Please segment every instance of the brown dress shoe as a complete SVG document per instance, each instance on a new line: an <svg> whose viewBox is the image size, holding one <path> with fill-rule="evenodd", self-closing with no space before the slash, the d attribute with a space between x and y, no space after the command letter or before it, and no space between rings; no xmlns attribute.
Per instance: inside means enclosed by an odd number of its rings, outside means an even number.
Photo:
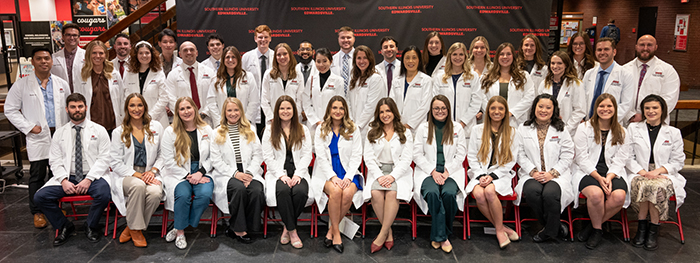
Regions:
<svg viewBox="0 0 700 263"><path fill-rule="evenodd" d="M36 213L38 214L34 214L34 224L35 228L37 228L41 229L46 227L48 223L44 215L45 214L40 213Z"/></svg>
<svg viewBox="0 0 700 263"><path fill-rule="evenodd" d="M119 242L121 243L125 243L131 240L132 239L131 232L131 231L128 226L123 230L119 238Z"/></svg>
<svg viewBox="0 0 700 263"><path fill-rule="evenodd" d="M136 247L147 247L147 242L144 236L143 235L141 230L130 230L131 237L133 242Z"/></svg>

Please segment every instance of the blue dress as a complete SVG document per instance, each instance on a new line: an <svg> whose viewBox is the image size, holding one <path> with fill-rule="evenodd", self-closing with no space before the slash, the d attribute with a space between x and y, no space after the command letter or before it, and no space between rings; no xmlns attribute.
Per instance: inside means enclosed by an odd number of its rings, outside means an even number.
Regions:
<svg viewBox="0 0 700 263"><path fill-rule="evenodd" d="M338 147L338 143L340 136L332 132L333 136L332 135L332 140L329 147L331 153L333 170L338 178L342 180L346 176L346 172L342 165L339 154ZM361 178L359 174L356 174L352 181L356 186L358 190L362 190Z"/></svg>

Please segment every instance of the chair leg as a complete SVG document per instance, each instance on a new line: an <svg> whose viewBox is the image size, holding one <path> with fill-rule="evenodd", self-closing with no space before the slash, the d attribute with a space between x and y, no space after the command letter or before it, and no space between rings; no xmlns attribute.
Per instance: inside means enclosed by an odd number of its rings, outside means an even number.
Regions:
<svg viewBox="0 0 700 263"><path fill-rule="evenodd" d="M364 203L366 204L362 206L362 236L361 236L364 240L365 236L366 227L367 217L367 203Z"/></svg>
<svg viewBox="0 0 700 263"><path fill-rule="evenodd" d="M569 205L568 207L567 205L568 221L570 238L571 242L574 242L573 225L573 221L571 209L571 205Z"/></svg>
<svg viewBox="0 0 700 263"><path fill-rule="evenodd" d="M111 238L115 239L116 237L117 229L118 217L119 211L115 206L115 211L114 216L113 237Z"/></svg>
<svg viewBox="0 0 700 263"><path fill-rule="evenodd" d="M469 199L468 195L465 199L465 205L466 221L467 235L467 239L471 239L471 235L470 220L470 213L468 203L468 197Z"/></svg>
<svg viewBox="0 0 700 263"><path fill-rule="evenodd" d="M514 209L515 221L516 232L518 235L521 240L522 234L522 228L520 214L519 206L513 205Z"/></svg>
<svg viewBox="0 0 700 263"><path fill-rule="evenodd" d="M681 219L680 212L678 208L677 213L677 217L679 232L680 234L681 244L685 244L684 236L683 231Z"/></svg>
<svg viewBox="0 0 700 263"><path fill-rule="evenodd" d="M112 204L111 200L107 207L106 214L105 223L105 227L104 236L108 236L109 226L110 209Z"/></svg>
<svg viewBox="0 0 700 263"><path fill-rule="evenodd" d="M267 231L268 227L267 222L268 224L268 219L269 207L265 206L263 217L263 238L266 239L267 237Z"/></svg>

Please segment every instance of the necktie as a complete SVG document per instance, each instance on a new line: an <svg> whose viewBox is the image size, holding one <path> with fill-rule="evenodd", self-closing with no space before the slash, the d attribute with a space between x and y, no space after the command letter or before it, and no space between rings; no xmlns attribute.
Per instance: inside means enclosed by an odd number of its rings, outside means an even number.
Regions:
<svg viewBox="0 0 700 263"><path fill-rule="evenodd" d="M347 97L348 84L349 82L349 64L348 59L349 61L349 55L347 54L346 54L343 56L342 67L341 77L342 76L344 80L344 91Z"/></svg>
<svg viewBox="0 0 700 263"><path fill-rule="evenodd" d="M305 84L308 79L309 73L310 73L309 70L309 66L307 65L305 65L302 72L304 77L304 82Z"/></svg>
<svg viewBox="0 0 700 263"><path fill-rule="evenodd" d="M387 82L388 92L390 92L391 87L392 83L393 73L392 69L393 67L393 63L392 65L391 63L387 65ZM387 95L389 95L388 93Z"/></svg>
<svg viewBox="0 0 700 263"><path fill-rule="evenodd" d="M642 83L646 73L647 73L647 69L648 65L645 63L642 64L642 69L640 73L640 76L638 84L638 88L636 97L635 102L635 109L636 109L639 96L639 93L641 86Z"/></svg>
<svg viewBox="0 0 700 263"><path fill-rule="evenodd" d="M216 69L218 70L220 66L220 61L216 61Z"/></svg>
<svg viewBox="0 0 700 263"><path fill-rule="evenodd" d="M120 75L123 79L124 68L124 65L125 61L119 61L120 66L119 69Z"/></svg>
<svg viewBox="0 0 700 263"><path fill-rule="evenodd" d="M263 55L260 57L261 63L261 74L260 72L261 80L262 80L264 76L264 74L266 70L266 57L267 56Z"/></svg>
<svg viewBox="0 0 700 263"><path fill-rule="evenodd" d="M193 67L188 67L189 72L190 70L190 76L189 78L190 82L190 86L192 95L192 99L193 99L198 109L201 108L200 103L195 73L193 71Z"/></svg>
<svg viewBox="0 0 700 263"><path fill-rule="evenodd" d="M83 172L82 153L81 128L81 127L77 126L73 126L73 127L76 131L75 144L75 180L78 182L82 181L84 178Z"/></svg>
<svg viewBox="0 0 700 263"><path fill-rule="evenodd" d="M603 88L605 83L605 75L608 72L600 70L598 74L598 81L595 88L593 99L591 105L589 114L589 118L591 118L593 114L595 105L595 102L597 99L602 93Z"/></svg>

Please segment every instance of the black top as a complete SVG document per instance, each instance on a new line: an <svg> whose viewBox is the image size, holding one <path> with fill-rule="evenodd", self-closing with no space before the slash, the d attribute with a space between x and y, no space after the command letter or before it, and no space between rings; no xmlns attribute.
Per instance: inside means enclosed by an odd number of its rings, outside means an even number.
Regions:
<svg viewBox="0 0 700 263"><path fill-rule="evenodd" d="M286 152L285 157L284 168L288 177L292 178L296 169L291 145L287 142L287 137L283 136L286 146Z"/></svg>
<svg viewBox="0 0 700 263"><path fill-rule="evenodd" d="M426 68L426 75L427 73L430 77L431 76L436 67L439 62L443 57L442 54L439 54L435 56L429 55L428 65L427 63Z"/></svg>
<svg viewBox="0 0 700 263"><path fill-rule="evenodd" d="M437 152L436 154L437 158L436 163L436 171L442 173L444 172L445 158L443 150L442 138L443 134L443 129L445 125L447 120L443 121L439 121L433 118L433 122L435 126L435 134L436 148Z"/></svg>
<svg viewBox="0 0 700 263"><path fill-rule="evenodd" d="M286 89L286 85L288 80L283 80L285 79L282 80L283 84L283 89Z"/></svg>
<svg viewBox="0 0 700 263"><path fill-rule="evenodd" d="M649 132L651 151L649 162L650 164L654 164L655 163L653 151L654 149L655 142L658 136L660 130L661 124L660 124L656 126L651 126L651 125L647 123L647 127Z"/></svg>
<svg viewBox="0 0 700 263"><path fill-rule="evenodd" d="M139 142L132 134L132 140L134 148L134 161L133 166L146 167L147 165L147 155L145 145L146 136L144 136L144 142Z"/></svg>
<svg viewBox="0 0 700 263"><path fill-rule="evenodd" d="M197 133L198 129L196 129L192 131L187 131L188 136L189 136L191 141L190 150L190 161L193 162L199 162L200 158L199 153L198 142L198 138ZM206 175L206 169L202 166L198 171L202 173L202 175Z"/></svg>
<svg viewBox="0 0 700 263"><path fill-rule="evenodd" d="M319 78L320 90L322 90L325 84L331 73L331 71L329 70L325 73L319 73Z"/></svg>
<svg viewBox="0 0 700 263"><path fill-rule="evenodd" d="M139 72L139 82L140 92L143 93L143 91L146 79L150 71L150 68L149 68L144 72Z"/></svg>
<svg viewBox="0 0 700 263"><path fill-rule="evenodd" d="M535 64L535 61L533 60L527 61L526 59L525 63L526 62L527 71L528 73L531 72Z"/></svg>
<svg viewBox="0 0 700 263"><path fill-rule="evenodd" d="M605 148L607 137L609 133L609 131L602 131L601 129L601 141L602 147L597 164L596 165L596 169L600 176L604 177L608 174L608 169L607 165L605 161Z"/></svg>
<svg viewBox="0 0 700 263"><path fill-rule="evenodd" d="M553 81L552 84L553 97L556 99L558 99L558 95L562 85L559 83Z"/></svg>

